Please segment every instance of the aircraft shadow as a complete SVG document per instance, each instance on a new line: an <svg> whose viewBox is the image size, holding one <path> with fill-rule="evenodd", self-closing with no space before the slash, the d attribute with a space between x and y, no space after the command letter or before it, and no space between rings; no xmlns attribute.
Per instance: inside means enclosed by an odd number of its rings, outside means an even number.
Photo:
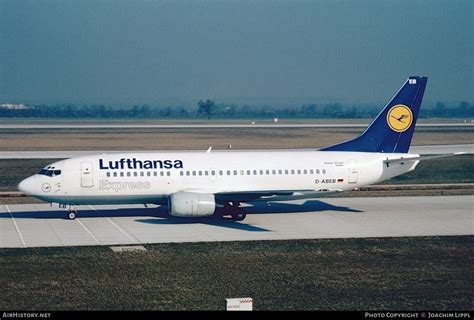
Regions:
<svg viewBox="0 0 474 320"><path fill-rule="evenodd" d="M90 209L83 209L78 206L78 218L123 217L141 217L146 216L167 217L167 211L165 207L151 208L142 208L98 209L94 210ZM15 219L33 218L36 219L58 219L65 218L67 211L65 210L52 210L48 211L16 211L12 212ZM0 218L10 218L10 213L0 213Z"/></svg>
<svg viewBox="0 0 474 320"><path fill-rule="evenodd" d="M96 208L96 210L79 208L78 218L123 217L153 217L148 219L138 219L134 221L142 223L161 225L196 224L205 224L222 227L248 231L257 232L264 232L269 230L244 223L216 217L190 218L169 217L166 206L160 206L151 208L132 208L106 209ZM336 206L317 200L308 200L301 204L274 202L269 206L264 202L253 202L244 209L249 214L275 214L294 213L315 212L330 211L355 213L363 211L346 207ZM30 218L39 219L64 219L66 215L66 210L51 210L47 211L33 211L13 212L14 219L20 219ZM0 218L10 218L10 213L0 213Z"/></svg>
<svg viewBox="0 0 474 320"><path fill-rule="evenodd" d="M291 213L320 212L325 211L347 212L352 213L358 213L363 211L347 207L339 206L335 206L319 200L308 200L303 203L299 204L276 202L271 202L271 205L269 206L264 202L256 202L250 203L251 206L245 208L245 211L249 214L268 214Z"/></svg>
<svg viewBox="0 0 474 320"><path fill-rule="evenodd" d="M166 219L142 219L134 220L137 222L150 224L161 225L178 225L199 224L203 224L233 229L254 232L267 232L272 231L264 228L263 228L247 224L244 222L238 222L226 219L218 218L214 217L192 218L169 217Z"/></svg>

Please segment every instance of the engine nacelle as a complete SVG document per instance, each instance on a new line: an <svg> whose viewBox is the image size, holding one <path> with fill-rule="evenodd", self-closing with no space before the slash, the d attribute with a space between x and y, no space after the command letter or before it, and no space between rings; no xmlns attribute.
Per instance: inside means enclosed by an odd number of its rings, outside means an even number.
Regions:
<svg viewBox="0 0 474 320"><path fill-rule="evenodd" d="M205 194L189 192L178 192L170 195L168 205L168 213L173 216L180 217L199 217L210 216L214 214L216 207L215 199L213 194Z"/></svg>

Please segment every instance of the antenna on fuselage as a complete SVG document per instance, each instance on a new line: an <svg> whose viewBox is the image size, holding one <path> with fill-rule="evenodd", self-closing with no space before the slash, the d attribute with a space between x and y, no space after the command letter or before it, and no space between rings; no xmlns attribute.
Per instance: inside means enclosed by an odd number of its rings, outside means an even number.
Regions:
<svg viewBox="0 0 474 320"><path fill-rule="evenodd" d="M211 146L207 149L206 153L210 153L212 149L212 146Z"/></svg>

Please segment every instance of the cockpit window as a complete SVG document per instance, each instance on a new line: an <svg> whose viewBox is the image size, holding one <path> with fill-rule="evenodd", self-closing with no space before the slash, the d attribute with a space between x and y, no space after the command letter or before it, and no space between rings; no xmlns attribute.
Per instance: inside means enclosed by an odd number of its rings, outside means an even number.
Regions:
<svg viewBox="0 0 474 320"><path fill-rule="evenodd" d="M57 176L61 174L61 170L56 170L50 169L50 167L46 168L48 169L43 169L37 174L48 176L50 177Z"/></svg>

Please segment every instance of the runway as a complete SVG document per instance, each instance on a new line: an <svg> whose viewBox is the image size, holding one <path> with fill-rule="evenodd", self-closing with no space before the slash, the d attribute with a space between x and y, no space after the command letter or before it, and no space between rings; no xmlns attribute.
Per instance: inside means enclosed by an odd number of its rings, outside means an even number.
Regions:
<svg viewBox="0 0 474 320"><path fill-rule="evenodd" d="M461 235L474 235L474 196L434 197L339 198L273 203L270 207L263 203L257 203L247 208L248 216L242 223L211 218L190 219L166 217L166 208L145 208L141 206L78 206L79 214L76 220L64 220L65 210L54 209L47 204L30 204L0 205L0 248L106 245L118 245L175 242L197 242L296 239L389 237Z"/></svg>
<svg viewBox="0 0 474 320"><path fill-rule="evenodd" d="M95 150L73 151L58 151L52 150L50 151L0 151L0 159L61 159L101 154L123 153L138 152L142 153L163 152L183 152L183 150L122 150ZM474 154L474 144L456 144L454 145L427 145L411 146L410 153L421 154L440 154L447 153L464 152L470 154ZM268 152L275 151L288 151L292 149L281 150L271 149L250 149L253 151L264 151ZM232 149L230 150L216 150L212 152L230 152L249 151L247 150L240 150ZM297 149L300 150L312 151L318 149Z"/></svg>
<svg viewBox="0 0 474 320"><path fill-rule="evenodd" d="M204 123L192 124L194 123L174 124L146 124L134 123L130 124L126 123L112 124L103 123L99 124L61 123L63 124L47 124L35 123L33 124L0 124L0 129L180 129L231 128L366 128L369 123L329 123L325 124L317 123L268 123L264 124L238 123L218 123L214 124ZM473 127L474 123L468 122L453 122L449 123L418 123L417 127L467 127Z"/></svg>

